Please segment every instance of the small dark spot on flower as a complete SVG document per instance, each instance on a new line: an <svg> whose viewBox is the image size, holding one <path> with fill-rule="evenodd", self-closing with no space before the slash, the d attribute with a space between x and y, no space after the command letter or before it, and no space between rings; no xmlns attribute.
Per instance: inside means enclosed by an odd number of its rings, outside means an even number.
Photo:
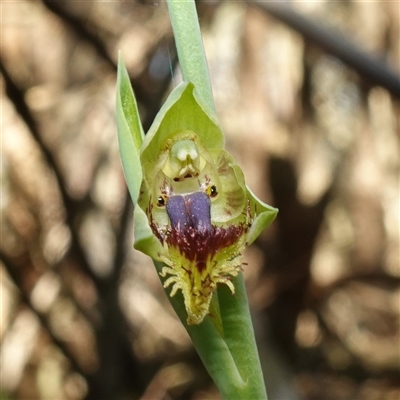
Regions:
<svg viewBox="0 0 400 400"><path fill-rule="evenodd" d="M211 198L215 198L218 194L217 187L214 185L212 185L209 190L210 192L209 194Z"/></svg>
<svg viewBox="0 0 400 400"><path fill-rule="evenodd" d="M161 207L165 206L165 200L163 196L159 196L157 199L157 204L160 208Z"/></svg>

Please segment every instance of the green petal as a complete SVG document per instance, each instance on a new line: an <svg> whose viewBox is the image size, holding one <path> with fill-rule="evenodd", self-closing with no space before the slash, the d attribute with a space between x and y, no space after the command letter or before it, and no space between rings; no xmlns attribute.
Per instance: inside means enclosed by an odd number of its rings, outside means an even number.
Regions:
<svg viewBox="0 0 400 400"><path fill-rule="evenodd" d="M247 192L247 197L249 201L250 209L250 214L253 219L251 227L247 234L247 243L249 244L253 243L256 239L262 232L266 228L271 224L276 217L278 212L278 209L268 205L258 199L256 195L255 195L246 184Z"/></svg>

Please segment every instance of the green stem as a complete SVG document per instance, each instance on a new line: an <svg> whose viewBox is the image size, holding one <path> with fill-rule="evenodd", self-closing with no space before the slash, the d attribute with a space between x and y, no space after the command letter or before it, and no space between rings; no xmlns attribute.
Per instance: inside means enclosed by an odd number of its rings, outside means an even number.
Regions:
<svg viewBox="0 0 400 400"><path fill-rule="evenodd" d="M262 371L255 339L243 276L241 272L233 281L235 288L235 295L232 294L226 285L221 285L218 289L218 296L225 341L234 359L240 375L246 384L242 391L243 395L242 399L267 399L267 395Z"/></svg>
<svg viewBox="0 0 400 400"><path fill-rule="evenodd" d="M211 84L209 77L208 68L199 25L195 4L194 0L167 0L169 12L180 64L183 80L192 82L203 98L215 113L215 108Z"/></svg>

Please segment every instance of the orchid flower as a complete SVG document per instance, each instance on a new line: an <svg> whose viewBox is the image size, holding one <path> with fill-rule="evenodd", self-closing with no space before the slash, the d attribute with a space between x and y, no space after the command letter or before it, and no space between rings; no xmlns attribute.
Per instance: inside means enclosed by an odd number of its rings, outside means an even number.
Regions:
<svg viewBox="0 0 400 400"><path fill-rule="evenodd" d="M226 284L233 294L235 290L231 280L241 271L243 251L276 216L277 210L261 202L246 186L243 172L232 157L224 148L224 139L220 125L213 112L202 99L191 82L182 82L170 95L159 112L147 135L142 139L141 128L131 132L135 137L134 143L140 143L140 148L135 148L137 164L133 165L133 159L123 162L127 177L134 173L140 174L134 183L135 189L130 191L135 205L134 218L135 248L165 264L160 275L165 278L164 287L172 287L171 297L180 289L183 294L188 324L200 324L209 311L212 295L219 284ZM134 172L129 172L129 168L135 168ZM139 122L139 114L134 119Z"/></svg>
<svg viewBox="0 0 400 400"><path fill-rule="evenodd" d="M190 336L197 351L224 399L268 399L254 336L242 271L243 252L275 218L278 210L260 201L245 184L244 174L234 159L224 148L224 136L216 115L208 72L194 0L167 0L183 78L183 82L172 91L163 105L146 135L143 130L135 98L126 69L120 56L118 67L117 90L117 127L121 158L128 187L134 206L134 247L151 257L173 307Z"/></svg>

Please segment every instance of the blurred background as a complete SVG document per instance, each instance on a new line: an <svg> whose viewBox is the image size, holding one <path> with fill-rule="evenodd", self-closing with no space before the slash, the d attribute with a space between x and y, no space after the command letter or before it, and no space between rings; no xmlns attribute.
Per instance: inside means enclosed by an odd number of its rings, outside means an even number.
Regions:
<svg viewBox="0 0 400 400"><path fill-rule="evenodd" d="M218 114L226 135L226 146L242 167L249 185L261 199L281 209L277 220L245 254L245 279L270 400L400 400L399 150L400 80L391 71L399 72L400 3L345 1L292 2L293 8L279 8L276 3L202 2L197 3ZM166 3L155 1L5 1L1 2L1 247L0 251L1 299L1 398L28 400L129 399L160 400L221 398L168 302L150 259L132 249L132 210L120 164L115 123L116 62L120 49L128 68L146 131L169 91L180 79Z"/></svg>

